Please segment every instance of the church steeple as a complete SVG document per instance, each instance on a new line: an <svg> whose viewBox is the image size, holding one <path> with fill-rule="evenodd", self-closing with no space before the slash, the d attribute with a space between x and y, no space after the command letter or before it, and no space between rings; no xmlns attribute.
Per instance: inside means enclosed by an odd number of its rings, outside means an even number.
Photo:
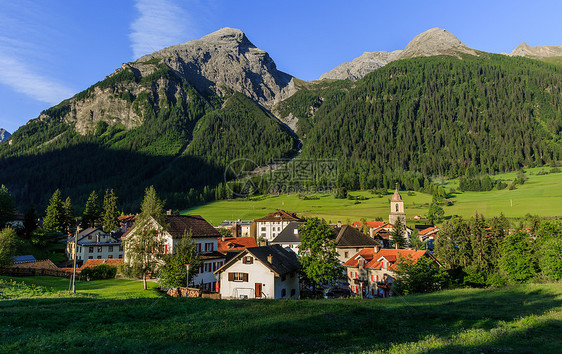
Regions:
<svg viewBox="0 0 562 354"><path fill-rule="evenodd" d="M398 190L398 184L396 184L396 188L394 193L391 199L390 206L389 223L394 224L399 217L404 225L406 224L406 217L404 209L404 203Z"/></svg>

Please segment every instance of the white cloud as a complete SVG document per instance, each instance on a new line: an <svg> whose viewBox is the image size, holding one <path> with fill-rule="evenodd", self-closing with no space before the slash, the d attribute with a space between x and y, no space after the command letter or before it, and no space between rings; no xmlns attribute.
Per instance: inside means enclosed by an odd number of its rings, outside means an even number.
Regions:
<svg viewBox="0 0 562 354"><path fill-rule="evenodd" d="M61 84L35 73L20 60L7 56L2 56L0 59L0 82L10 87L16 91L27 95L39 101L45 102L53 105L58 103L64 99L73 96L73 90Z"/></svg>
<svg viewBox="0 0 562 354"><path fill-rule="evenodd" d="M172 45L183 43L196 37L196 31L194 23L187 12L176 4L169 0L135 0L135 6L140 15L131 25L131 32L129 36L135 60L142 56Z"/></svg>

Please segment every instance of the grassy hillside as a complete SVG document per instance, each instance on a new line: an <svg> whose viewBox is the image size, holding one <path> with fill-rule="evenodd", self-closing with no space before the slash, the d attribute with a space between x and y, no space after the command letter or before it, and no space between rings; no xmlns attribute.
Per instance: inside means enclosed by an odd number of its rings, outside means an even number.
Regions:
<svg viewBox="0 0 562 354"><path fill-rule="evenodd" d="M556 352L562 345L562 283L555 284L523 285L498 289L460 289L430 294L387 299L367 300L352 299L279 301L271 300L223 301L219 300L131 297L125 300L121 297L26 296L0 302L0 317L2 321L0 332L0 351L47 352L59 352L63 349L73 352L139 351L144 352L317 352L321 351L344 352L376 351L417 353L428 352L486 352L505 351L528 352ZM104 280L90 283L101 288L107 284ZM5 291L6 283L1 283L0 291Z"/></svg>
<svg viewBox="0 0 562 354"><path fill-rule="evenodd" d="M260 217L278 208L297 212L302 215L322 217L329 222L345 222L363 219L372 220L378 217L388 220L390 195L379 197L367 191L349 193L353 196L365 196L367 200L336 199L331 195L316 195L318 199L308 200L301 199L296 195L266 196L254 198L250 200L244 199L218 201L186 210L183 213L200 214L215 225L226 219L252 219ZM487 192L459 192L453 195L454 205L444 207L445 215L460 215L466 217L472 216L476 211L488 217L495 216L501 213L508 217L524 217L527 213L545 216L562 216L562 173L536 175L545 168L526 169L530 179L524 184L518 186L516 190L495 190ZM431 203L431 195L419 192L410 197L405 191L400 193L405 203L406 212L409 222L413 222L413 216L426 214L429 206L422 203ZM458 191L458 180L445 181L444 187L448 192L452 187ZM494 176L494 178L512 181L517 173L506 173Z"/></svg>

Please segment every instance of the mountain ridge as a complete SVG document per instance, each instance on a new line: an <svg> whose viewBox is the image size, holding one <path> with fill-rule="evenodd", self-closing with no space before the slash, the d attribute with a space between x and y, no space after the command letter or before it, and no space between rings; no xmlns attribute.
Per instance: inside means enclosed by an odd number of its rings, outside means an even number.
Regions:
<svg viewBox="0 0 562 354"><path fill-rule="evenodd" d="M0 143L8 140L11 135L10 133L3 128L0 128Z"/></svg>

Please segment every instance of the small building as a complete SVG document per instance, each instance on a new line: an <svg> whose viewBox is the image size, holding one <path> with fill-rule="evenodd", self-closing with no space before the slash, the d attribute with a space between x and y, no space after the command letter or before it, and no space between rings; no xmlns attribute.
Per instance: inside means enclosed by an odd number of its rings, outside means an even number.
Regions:
<svg viewBox="0 0 562 354"><path fill-rule="evenodd" d="M433 260L433 265L437 267L443 266L429 252L397 249L381 249L376 247L363 249L348 260L344 265L351 291L363 297L387 297L392 295L391 288L396 276L397 262L401 258L410 258L415 261L419 260L422 257L428 257Z"/></svg>
<svg viewBox="0 0 562 354"><path fill-rule="evenodd" d="M256 299L260 298L275 299L296 299L300 296L298 271L299 265L296 254L277 245L248 248L238 254L214 272L219 277L221 299Z"/></svg>
<svg viewBox="0 0 562 354"><path fill-rule="evenodd" d="M251 237L222 237L218 242L218 251L224 253L238 253L242 251L247 248L254 247L258 247L257 243L255 239Z"/></svg>
<svg viewBox="0 0 562 354"><path fill-rule="evenodd" d="M109 234L105 233L101 230L97 228L88 228L79 233L77 236L76 257L77 261L82 262L88 259L116 259L123 258L123 249L121 241ZM68 259L73 259L74 255L74 237L67 238L66 254Z"/></svg>
<svg viewBox="0 0 562 354"><path fill-rule="evenodd" d="M35 262L37 261L35 257L32 255L22 255L18 256L14 256L13 259L13 264L18 264L31 262Z"/></svg>
<svg viewBox="0 0 562 354"><path fill-rule="evenodd" d="M349 258L364 248L381 246L381 244L372 238L364 234L360 231L350 225L344 225L340 228L333 228L336 235L335 239L338 258L341 263L345 263Z"/></svg>
<svg viewBox="0 0 562 354"><path fill-rule="evenodd" d="M253 220L243 220L237 219L239 220L225 220L216 227L218 228L222 228L226 229L230 231L233 237L255 237L255 226Z"/></svg>
<svg viewBox="0 0 562 354"><path fill-rule="evenodd" d="M281 247L289 249L298 254L300 243L301 245L301 238L299 233L299 229L305 222L290 222L279 234L279 235L272 240L269 244L272 245L280 245Z"/></svg>
<svg viewBox="0 0 562 354"><path fill-rule="evenodd" d="M421 241L425 243L426 247L429 251L433 251L434 247L434 242L437 235L440 229L436 226L432 226L419 231L418 235Z"/></svg>
<svg viewBox="0 0 562 354"><path fill-rule="evenodd" d="M277 210L276 212L270 213L266 216L255 220L256 224L256 236L258 240L262 239L269 242L279 235L282 230L291 222L302 222L303 220L298 217L295 213L290 213L283 210Z"/></svg>

